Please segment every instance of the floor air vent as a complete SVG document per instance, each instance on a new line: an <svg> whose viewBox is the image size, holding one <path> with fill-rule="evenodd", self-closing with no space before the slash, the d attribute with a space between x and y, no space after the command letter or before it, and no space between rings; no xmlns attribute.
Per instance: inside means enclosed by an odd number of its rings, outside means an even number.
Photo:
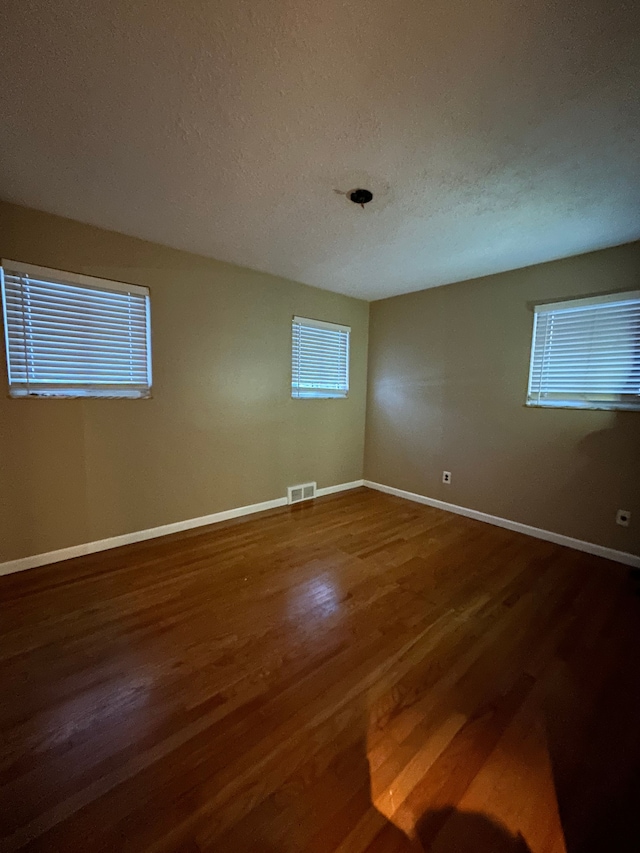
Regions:
<svg viewBox="0 0 640 853"><path fill-rule="evenodd" d="M288 503L292 504L315 498L316 492L316 482L309 483L288 487Z"/></svg>

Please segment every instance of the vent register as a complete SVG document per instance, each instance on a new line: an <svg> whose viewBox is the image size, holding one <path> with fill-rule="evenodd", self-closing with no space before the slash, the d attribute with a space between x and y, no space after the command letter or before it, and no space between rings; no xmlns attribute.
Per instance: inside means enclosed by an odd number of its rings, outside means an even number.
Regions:
<svg viewBox="0 0 640 853"><path fill-rule="evenodd" d="M313 482L288 487L287 494L288 500L288 504L293 504L308 500L315 498L316 494L317 484Z"/></svg>

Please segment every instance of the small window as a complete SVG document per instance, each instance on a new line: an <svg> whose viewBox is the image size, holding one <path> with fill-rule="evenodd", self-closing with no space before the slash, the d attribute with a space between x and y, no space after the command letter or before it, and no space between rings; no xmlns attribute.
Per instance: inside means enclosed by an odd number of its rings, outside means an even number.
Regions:
<svg viewBox="0 0 640 853"><path fill-rule="evenodd" d="M151 388L150 323L149 292L146 288L42 268L11 261L2 261L1 286L10 396L15 397L149 397Z"/></svg>
<svg viewBox="0 0 640 853"><path fill-rule="evenodd" d="M535 313L527 404L534 406L640 410L640 291L535 306Z"/></svg>
<svg viewBox="0 0 640 853"><path fill-rule="evenodd" d="M343 398L347 396L349 388L349 349L350 327L306 318L294 317L292 327L292 397L297 398Z"/></svg>

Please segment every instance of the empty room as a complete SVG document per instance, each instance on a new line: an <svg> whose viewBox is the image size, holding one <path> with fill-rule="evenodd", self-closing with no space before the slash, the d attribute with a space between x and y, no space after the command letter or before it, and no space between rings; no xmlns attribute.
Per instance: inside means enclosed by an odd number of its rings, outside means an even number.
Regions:
<svg viewBox="0 0 640 853"><path fill-rule="evenodd" d="M639 853L640 839L640 4L629 2L302 0L102 0L3 0L0 146L0 853Z"/></svg>

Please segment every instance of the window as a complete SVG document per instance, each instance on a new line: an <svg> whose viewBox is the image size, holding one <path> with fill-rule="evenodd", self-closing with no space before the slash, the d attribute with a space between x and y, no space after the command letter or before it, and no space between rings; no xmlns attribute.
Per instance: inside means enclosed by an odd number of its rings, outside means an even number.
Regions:
<svg viewBox="0 0 640 853"><path fill-rule="evenodd" d="M349 349L350 327L316 320L294 317L292 327L292 397L297 398L342 398L347 396L349 388Z"/></svg>
<svg viewBox="0 0 640 853"><path fill-rule="evenodd" d="M576 408L640 409L640 291L535 306L535 313L527 404L535 406L556 406Z"/></svg>
<svg viewBox="0 0 640 853"><path fill-rule="evenodd" d="M42 268L11 261L2 261L1 284L9 386L11 397L148 397L151 389L150 329L149 292L146 288Z"/></svg>

